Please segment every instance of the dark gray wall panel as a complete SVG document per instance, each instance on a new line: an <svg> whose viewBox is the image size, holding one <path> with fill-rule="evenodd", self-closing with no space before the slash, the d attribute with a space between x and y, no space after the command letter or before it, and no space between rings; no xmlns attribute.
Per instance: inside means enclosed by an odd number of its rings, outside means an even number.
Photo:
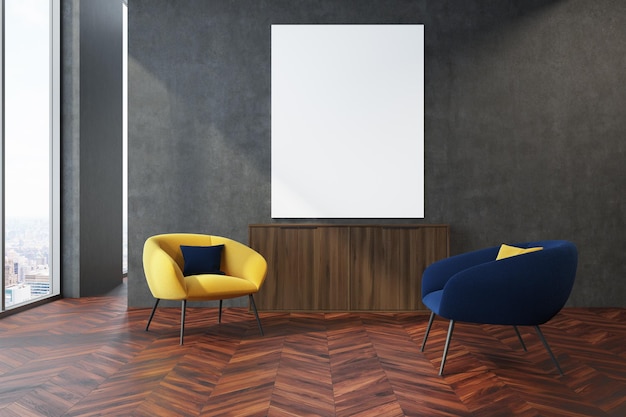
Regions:
<svg viewBox="0 0 626 417"><path fill-rule="evenodd" d="M452 254L507 242L553 238L574 240L580 251L579 274L569 305L586 306L625 306L626 291L623 232L626 228L626 176L624 172L626 121L626 41L626 3L619 1L440 1L372 0L266 1L131 0L129 12L129 306L147 306L153 303L142 274L141 255L144 240L152 234L178 231L222 234L247 242L247 224L270 222L270 25L274 23L425 23L425 223L450 223ZM415 220L340 219L335 222L409 222Z"/></svg>
<svg viewBox="0 0 626 417"><path fill-rule="evenodd" d="M80 2L80 112L79 173L80 296L99 295L119 285L122 279L122 87L122 8L120 1L84 0Z"/></svg>

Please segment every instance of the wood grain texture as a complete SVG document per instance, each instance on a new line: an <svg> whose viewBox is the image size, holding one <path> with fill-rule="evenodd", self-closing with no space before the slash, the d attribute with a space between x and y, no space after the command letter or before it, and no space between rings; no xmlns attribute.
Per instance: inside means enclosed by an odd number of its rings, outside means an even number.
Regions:
<svg viewBox="0 0 626 417"><path fill-rule="evenodd" d="M255 297L258 310L349 310L349 229L345 227L285 226L272 227L250 228L250 246L260 252L268 262L268 270L267 277L260 291Z"/></svg>
<svg viewBox="0 0 626 417"><path fill-rule="evenodd" d="M433 262L449 256L449 227L445 225L327 225L305 224L271 224L267 225L249 225L249 245L262 254L268 262L268 273L264 285L256 296L257 306L261 311L417 311L426 309L421 302L421 277L425 268Z"/></svg>
<svg viewBox="0 0 626 417"><path fill-rule="evenodd" d="M426 310L421 301L421 277L426 267L437 260L447 257L449 252L448 231L447 226L408 225L410 226L387 226L355 227L351 228L351 310L360 311L370 310L375 311L405 311Z"/></svg>
<svg viewBox="0 0 626 417"><path fill-rule="evenodd" d="M419 352L428 316L414 312L370 313L261 313L266 336L260 336L253 315L243 308L225 308L222 324L217 324L217 309L188 307L185 346L178 345L179 308L158 309L149 333L144 331L149 309L127 310L125 288L106 297L61 300L0 320L0 416L190 416L478 416L624 417L626 411L626 309L600 309L566 308L542 328L566 374L560 377L532 328L520 328L529 352L523 352L512 327L458 323L454 335L444 377L437 375L447 328L447 321L436 319L425 352Z"/></svg>
<svg viewBox="0 0 626 417"><path fill-rule="evenodd" d="M315 289L309 309L332 310L349 310L350 306L348 294L350 290L349 240L351 231L348 227L333 227L331 228L320 228L316 229L313 252L315 257L312 268L313 270L312 279L316 282Z"/></svg>

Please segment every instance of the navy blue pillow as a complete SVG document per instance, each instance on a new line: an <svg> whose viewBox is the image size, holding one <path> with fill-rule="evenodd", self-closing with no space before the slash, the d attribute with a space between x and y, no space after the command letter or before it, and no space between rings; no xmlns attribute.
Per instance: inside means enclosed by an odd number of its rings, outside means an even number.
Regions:
<svg viewBox="0 0 626 417"><path fill-rule="evenodd" d="M209 246L188 246L182 245L180 246L184 260L184 276L203 274L218 274L222 275L226 274L221 269L221 255L225 245L221 245Z"/></svg>

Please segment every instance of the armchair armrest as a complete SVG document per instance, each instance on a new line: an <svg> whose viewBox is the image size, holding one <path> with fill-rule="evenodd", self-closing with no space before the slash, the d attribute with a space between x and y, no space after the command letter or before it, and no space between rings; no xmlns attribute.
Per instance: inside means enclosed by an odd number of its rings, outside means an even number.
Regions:
<svg viewBox="0 0 626 417"><path fill-rule="evenodd" d="M434 291L442 290L450 278L459 272L467 269L478 264L482 264L496 259L496 257L499 247L491 247L446 258L435 262L428 266L425 270L422 277L422 297Z"/></svg>
<svg viewBox="0 0 626 417"><path fill-rule="evenodd" d="M155 298L174 300L181 300L186 298L187 294L183 273L178 264L168 253L161 248L157 240L153 238L149 238L144 244L143 259L143 263L144 271L149 288Z"/></svg>
<svg viewBox="0 0 626 417"><path fill-rule="evenodd" d="M263 256L248 246L239 242L225 237L213 236L212 240L213 244L225 244L226 248L224 252L224 263L221 267L227 275L246 279L254 284L259 289L264 281L267 270L267 263Z"/></svg>

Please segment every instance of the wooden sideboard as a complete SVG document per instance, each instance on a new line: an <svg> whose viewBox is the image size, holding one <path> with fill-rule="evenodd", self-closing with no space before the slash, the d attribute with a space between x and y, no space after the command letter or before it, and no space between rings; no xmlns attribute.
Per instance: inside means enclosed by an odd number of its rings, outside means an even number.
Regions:
<svg viewBox="0 0 626 417"><path fill-rule="evenodd" d="M449 226L413 224L407 225L342 225L320 224L249 224L249 245L265 257L268 263L268 274L263 286L255 298L258 309L266 311L413 311L426 309L421 302L421 279L424 269L435 261L449 256Z"/></svg>

